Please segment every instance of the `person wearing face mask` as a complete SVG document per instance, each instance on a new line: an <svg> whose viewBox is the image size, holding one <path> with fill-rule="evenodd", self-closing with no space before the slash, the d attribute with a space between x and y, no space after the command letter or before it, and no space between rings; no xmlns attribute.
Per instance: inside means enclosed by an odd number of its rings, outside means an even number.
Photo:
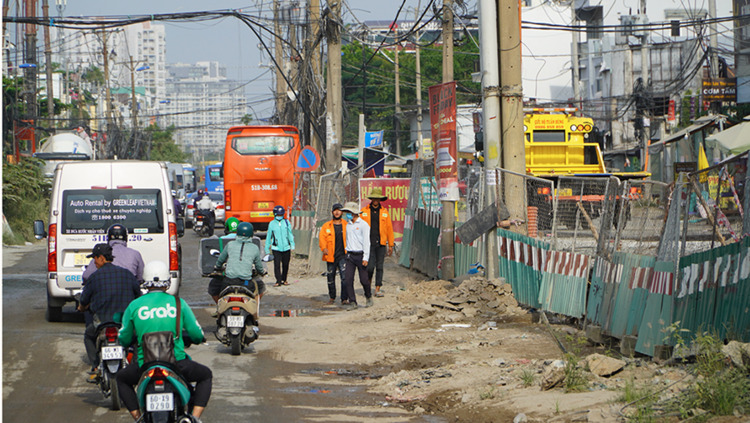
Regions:
<svg viewBox="0 0 750 423"><path fill-rule="evenodd" d="M329 300L328 304L334 304L336 295L335 277L337 270L340 276L342 303L346 305L344 297L344 275L346 263L345 255L346 221L342 219L343 213L341 204L337 203L332 206L332 219L324 224L321 228L319 236L319 246L323 254L322 260L327 263L327 272L326 272L329 295Z"/></svg>
<svg viewBox="0 0 750 423"><path fill-rule="evenodd" d="M358 307L353 284L355 272L359 273L360 282L362 285L366 299L366 308L373 304L371 288L369 277L367 271L367 267L370 254L370 226L363 220L359 218L359 208L357 204L353 202L347 202L342 209L345 215L347 221L346 234L346 265L343 291L343 301L349 300L345 304L348 308L353 309Z"/></svg>
<svg viewBox="0 0 750 423"><path fill-rule="evenodd" d="M291 256L291 252L295 247L294 238L289 220L285 219L285 209L281 206L275 206L273 210L274 218L269 224L267 234L265 246L265 253L270 254L273 250L274 260L274 272L276 280L275 286L289 285L287 280L288 274L289 263Z"/></svg>

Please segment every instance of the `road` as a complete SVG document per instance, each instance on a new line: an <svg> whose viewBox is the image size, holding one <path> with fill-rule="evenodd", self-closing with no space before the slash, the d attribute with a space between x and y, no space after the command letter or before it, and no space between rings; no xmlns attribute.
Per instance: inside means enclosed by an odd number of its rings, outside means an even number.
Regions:
<svg viewBox="0 0 750 423"><path fill-rule="evenodd" d="M51 324L45 320L46 296L45 278L46 248L40 246L21 248L5 247L3 257L3 422L57 422L62 420L81 422L132 422L126 410L114 411L108 409L109 401L103 398L96 386L87 383L82 318L70 304L65 307L64 322ZM209 298L205 291L208 280L199 276L197 260L199 238L190 229L181 240L183 255L183 286L180 294L190 304L206 333L208 343L191 347L188 351L193 359L210 367L214 374L212 398L204 415L204 422L229 422L250 421L265 422L314 420L361 421L401 421L409 419L384 409L371 416L365 411L352 414L352 405L371 409L383 400L366 393L363 383L340 381L336 390L327 395L320 395L316 382L289 382L292 375L307 374L310 370L296 364L277 361L271 351L264 350L263 337L294 336L288 333L261 332L261 339L240 356L231 356L228 347L219 344L213 335L215 324L210 315ZM261 325L274 310L302 309L316 311L316 304L312 299L284 296L271 292L263 298Z"/></svg>

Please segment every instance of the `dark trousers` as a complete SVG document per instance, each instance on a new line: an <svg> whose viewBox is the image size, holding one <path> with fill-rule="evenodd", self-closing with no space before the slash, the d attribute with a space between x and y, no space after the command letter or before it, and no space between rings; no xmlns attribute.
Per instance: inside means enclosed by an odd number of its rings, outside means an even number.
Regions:
<svg viewBox="0 0 750 423"><path fill-rule="evenodd" d="M346 268L344 274L344 283L342 296L342 300L348 300L351 304L356 304L356 298L353 284L355 272L358 270L360 282L364 290L365 298L371 298L371 286L366 267L362 264L364 253L347 253L346 258Z"/></svg>
<svg viewBox="0 0 750 423"><path fill-rule="evenodd" d="M279 251L273 250L274 260L274 272L276 280L276 283L286 282L287 280L289 264L291 256L291 250L285 251Z"/></svg>
<svg viewBox="0 0 750 423"><path fill-rule="evenodd" d="M376 245L371 245L371 248L369 260L367 268L368 275L371 282L373 279L373 275L377 272L375 276L375 286L382 286L384 262L387 250L387 246L378 244Z"/></svg>
<svg viewBox="0 0 750 423"><path fill-rule="evenodd" d="M345 256L343 256L333 262L327 262L327 282L329 294L330 299L336 299L336 292L335 279L336 271L338 270L340 281L342 298L340 299L344 300L344 282L345 276L346 260Z"/></svg>
<svg viewBox="0 0 750 423"><path fill-rule="evenodd" d="M215 212L210 210L199 210L198 212L204 215L205 216L204 225L207 225L208 229L208 233L210 237L214 234L215 220Z"/></svg>
<svg viewBox="0 0 750 423"><path fill-rule="evenodd" d="M98 366L99 362L99 353L98 349L96 345L97 335L96 324L95 326L93 322L86 325L84 335L84 343L87 355L92 367Z"/></svg>
<svg viewBox="0 0 750 423"><path fill-rule="evenodd" d="M212 372L208 367L188 359L184 359L176 362L175 366L187 382L196 382L194 393L192 399L195 406L205 407L209 400L212 388ZM139 410L138 401L134 387L139 381L140 376L142 372L136 360L118 372L116 376L117 383L121 400L129 411Z"/></svg>

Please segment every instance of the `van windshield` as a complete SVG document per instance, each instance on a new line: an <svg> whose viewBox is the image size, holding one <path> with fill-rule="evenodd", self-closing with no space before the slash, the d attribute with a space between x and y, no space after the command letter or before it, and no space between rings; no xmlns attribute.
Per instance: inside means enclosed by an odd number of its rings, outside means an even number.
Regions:
<svg viewBox="0 0 750 423"><path fill-rule="evenodd" d="M163 208L160 190L156 189L98 189L94 190L67 190L63 192L62 223L61 234L98 234L105 233L110 225L117 223L121 223L125 225L130 233L164 233Z"/></svg>

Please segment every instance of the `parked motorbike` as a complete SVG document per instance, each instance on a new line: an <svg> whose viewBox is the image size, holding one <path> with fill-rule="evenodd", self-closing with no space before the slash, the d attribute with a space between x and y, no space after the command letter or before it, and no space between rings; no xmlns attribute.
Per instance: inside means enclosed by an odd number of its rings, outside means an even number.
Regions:
<svg viewBox="0 0 750 423"><path fill-rule="evenodd" d="M144 363L143 370L136 391L142 416L139 422L148 423L193 423L194 421L191 415L193 387L172 364L160 361L154 361L149 363ZM186 348L191 345L189 336L182 335Z"/></svg>
<svg viewBox="0 0 750 423"><path fill-rule="evenodd" d="M206 237L210 235L211 231L209 226L210 219L208 213L202 210L196 210L194 216L193 230L201 237Z"/></svg>
<svg viewBox="0 0 750 423"><path fill-rule="evenodd" d="M120 323L110 322L99 324L97 331L97 347L99 351L100 359L98 378L98 385L105 398L111 398L111 410L120 410L121 404L115 377L116 373L127 365L126 351L118 342L118 336L120 327Z"/></svg>

